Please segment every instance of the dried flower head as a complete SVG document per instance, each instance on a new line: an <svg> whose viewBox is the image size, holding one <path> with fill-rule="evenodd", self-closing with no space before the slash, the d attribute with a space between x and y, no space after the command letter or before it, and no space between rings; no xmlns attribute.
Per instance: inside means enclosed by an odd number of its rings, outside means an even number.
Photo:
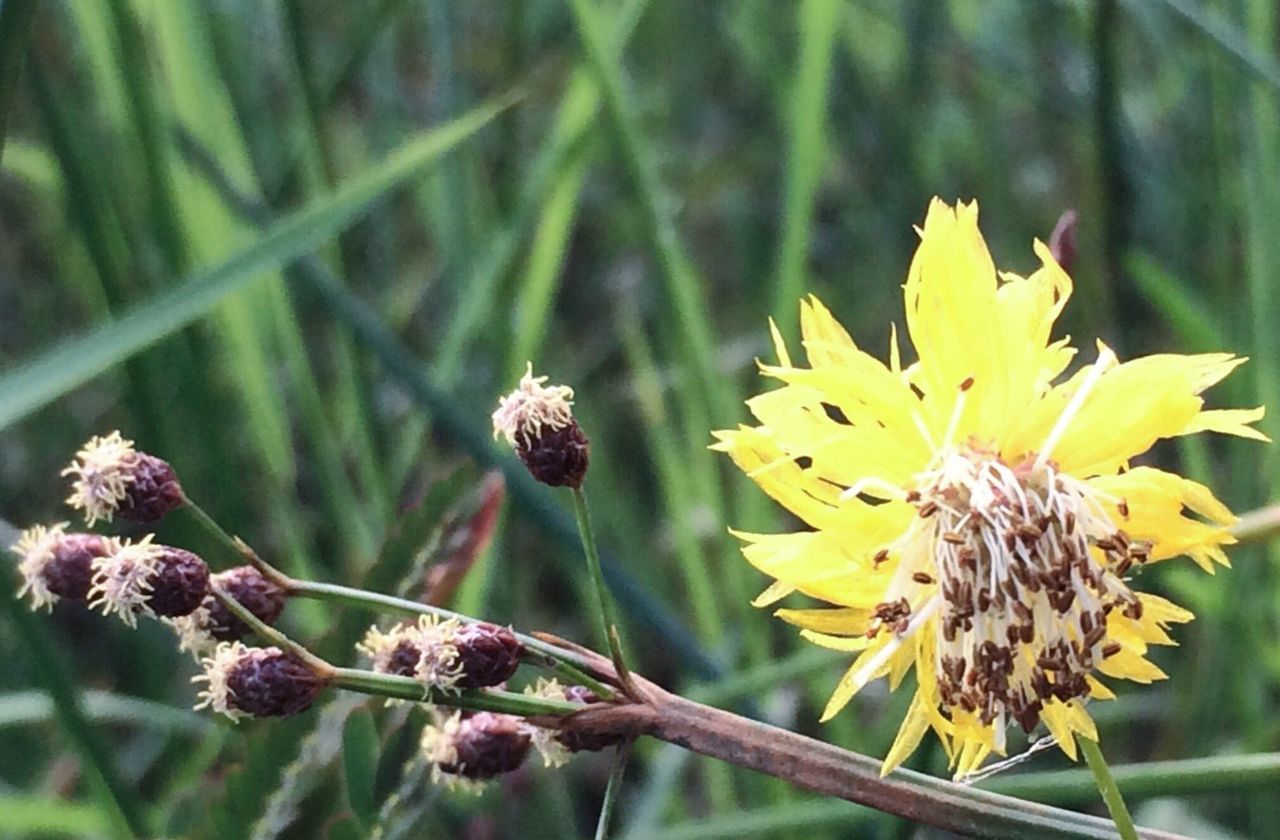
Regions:
<svg viewBox="0 0 1280 840"><path fill-rule="evenodd" d="M508 441L535 479L551 486L581 487L589 464L589 443L572 413L573 389L562 385L545 386L548 376L534 377L530 363L517 389L502 398L492 416L495 439L500 433Z"/></svg>
<svg viewBox="0 0 1280 840"><path fill-rule="evenodd" d="M456 690L461 673L458 651L453 639L460 623L454 619L443 621L434 616L423 615L415 622L405 622L397 625L386 633L372 626L357 649L372 658L374 671L412 677L422 682L426 688L447 691Z"/></svg>
<svg viewBox="0 0 1280 840"><path fill-rule="evenodd" d="M105 539L104 554L94 558L92 584L88 594L89 607L101 607L105 616L116 612L129 627L135 627L138 615L173 617L189 614L198 608L208 593L209 570L203 560L196 555L181 549L154 543L152 534L137 542L112 538Z"/></svg>
<svg viewBox="0 0 1280 840"><path fill-rule="evenodd" d="M308 709L327 682L295 657L275 647L251 648L239 642L220 642L211 655L202 660L203 673L193 678L193 683L205 682L206 686L199 694L196 709L209 708L234 720L247 716L258 717L286 717Z"/></svg>
<svg viewBox="0 0 1280 840"><path fill-rule="evenodd" d="M527 757L531 744L530 727L517 717L481 711L464 718L458 711L446 716L439 716L434 723L424 728L420 745L424 757L432 766L432 781L475 791L479 783L518 769Z"/></svg>
<svg viewBox="0 0 1280 840"><path fill-rule="evenodd" d="M172 467L161 459L135 449L133 441L124 439L117 430L104 437L95 436L81 449L62 475L73 476L72 493L66 501L72 508L84 511L88 525L92 527L99 518L111 522L116 514L136 522L151 523L185 503L185 498Z"/></svg>
<svg viewBox="0 0 1280 840"><path fill-rule="evenodd" d="M1040 242L1034 246L1043 266L1027 278L996 271L978 228L976 204L952 207L933 201L905 285L906 321L919 361L903 367L894 340L887 366L862 350L815 298L802 304L801 326L809 367L796 366L774 328L779 365L761 365L763 373L785 384L747 402L760 424L717 433L718 444L765 491L807 524L810 530L774 535L742 534L746 559L776 580L756 602L766 606L795 591L836 605L834 609L791 609L777 613L817 644L859 654L823 713L830 719L869 681L887 675L895 688L913 666L919 683L914 702L884 762L885 773L904 761L931 727L941 740L960 777L974 771L991 752L1006 753L1006 728L1014 723L1029 731L1042 722L1062 750L1074 758L1076 734L1097 738L1085 703L1113 696L1099 676L1147 682L1165 677L1145 656L1148 644L1171 644L1165 626L1190 620L1191 614L1159 597L1134 591L1134 570L1185 553L1207 571L1225 560L1232 515L1206 487L1171 473L1128 464L1160 439L1211 431L1265 440L1251 425L1263 410L1205 410L1201 394L1244 361L1228 354L1158 355L1121 363L1102 345L1096 362L1063 379L1076 350L1050 333L1072 290L1071 280Z"/></svg>
<svg viewBox="0 0 1280 840"><path fill-rule="evenodd" d="M61 598L81 602L85 602L91 585L93 560L106 552L106 541L96 534L66 533L67 522L49 526L35 526L23 532L11 550L19 556L18 569L24 580L17 597L31 596L32 609L50 608Z"/></svg>
<svg viewBox="0 0 1280 840"><path fill-rule="evenodd" d="M199 657L214 649L219 641L234 641L246 637L251 631L246 624L230 612L220 600L210 594L205 596L200 606L188 615L167 619L178 636L180 650L190 652ZM273 625L283 611L287 594L279 585L264 576L253 566L245 565L226 570L211 576L209 581L210 589L216 586L224 591L266 624Z"/></svg>

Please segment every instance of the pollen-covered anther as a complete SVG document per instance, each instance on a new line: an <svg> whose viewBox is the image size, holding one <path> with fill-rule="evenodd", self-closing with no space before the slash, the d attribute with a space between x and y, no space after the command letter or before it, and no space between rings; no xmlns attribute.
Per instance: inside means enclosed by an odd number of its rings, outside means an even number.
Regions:
<svg viewBox="0 0 1280 840"><path fill-rule="evenodd" d="M61 475L73 477L72 492L66 501L72 508L83 511L90 527L100 518L109 522L117 515L134 522L147 523L159 520L167 513L185 504L185 497L173 469L166 461L135 448L133 442L122 437L117 430L106 436L96 436L89 440Z"/></svg>
<svg viewBox="0 0 1280 840"><path fill-rule="evenodd" d="M1106 643L1106 616L1114 608L1140 616L1141 603L1120 578L1149 546L1131 539L1116 527L1086 484L1056 473L1052 463L1028 462L1010 467L985 452L957 448L938 460L938 467L920 476L919 515L903 540L902 555L912 568L912 585L936 581L940 604L936 667L940 697L951 713L975 714L984 725L994 725L997 745L1003 747L1005 722L1015 722L1028 732L1038 724L1046 701L1067 702L1090 695L1087 677L1103 659L1119 651L1115 643ZM911 625L910 616L925 609L890 589L891 599L877 605L872 626L889 627L901 636Z"/></svg>
<svg viewBox="0 0 1280 840"><path fill-rule="evenodd" d="M104 541L104 553L92 560L92 579L87 598L90 608L101 608L105 615L116 614L129 626L135 627L138 615L175 617L188 615L199 608L208 594L209 570L203 560L193 553L178 548L152 543L153 535L148 535L138 542L109 538Z"/></svg>
<svg viewBox="0 0 1280 840"><path fill-rule="evenodd" d="M572 413L573 389L562 385L546 386L547 376L533 377L531 362L517 388L502 398L492 416L494 436L502 435L513 448L535 479L550 486L580 487L589 465L589 442Z"/></svg>
<svg viewBox="0 0 1280 840"><path fill-rule="evenodd" d="M93 573L92 566L94 560L107 552L107 542L103 537L91 534L65 532L69 523L61 523L51 526L35 526L23 532L11 549L19 558L18 569L23 580L17 597L30 596L32 609L50 608L61 599L86 602L91 585Z"/></svg>
<svg viewBox="0 0 1280 840"><path fill-rule="evenodd" d="M191 681L207 683L199 695L195 709L209 708L234 720L247 716L258 717L287 717L308 709L328 682L297 658L275 647L251 648L239 642L219 643L211 655L202 660L204 672Z"/></svg>

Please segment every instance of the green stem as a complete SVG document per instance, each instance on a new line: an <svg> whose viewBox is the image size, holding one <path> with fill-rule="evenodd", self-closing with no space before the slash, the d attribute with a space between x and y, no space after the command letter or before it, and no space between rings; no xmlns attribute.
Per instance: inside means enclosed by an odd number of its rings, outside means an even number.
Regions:
<svg viewBox="0 0 1280 840"><path fill-rule="evenodd" d="M265 623L219 586L215 584L210 587L212 593L226 608L247 625L257 636L296 657L318 674L329 676L335 669L328 662L314 654L301 644L294 641L277 629Z"/></svg>
<svg viewBox="0 0 1280 840"><path fill-rule="evenodd" d="M1093 774L1097 786L1120 835L1123 840L1138 840L1137 832L1124 800L1096 741L1083 736L1078 736L1077 741Z"/></svg>
<svg viewBox="0 0 1280 840"><path fill-rule="evenodd" d="M477 619L445 609L409 600L341 585L293 579L289 581L288 590L290 595L352 606L376 612L406 616L432 615L445 620L455 619L463 623L478 623ZM517 633L517 637L526 649L526 658L535 664L551 668L571 683L584 685L603 699L611 699L617 694L613 689L591 676L583 670L591 667L589 662L575 653L555 646L532 637Z"/></svg>
<svg viewBox="0 0 1280 840"><path fill-rule="evenodd" d="M628 672L622 653L617 631L618 624L614 615L609 595L603 575L597 544L584 493L581 488L573 488L574 510L589 571L592 579L597 611L602 618L604 637L608 645L613 663L620 676L624 677Z"/></svg>
<svg viewBox="0 0 1280 840"><path fill-rule="evenodd" d="M626 767L632 747L633 742L629 740L619 745L615 752L613 764L602 804L594 840L606 840L613 810L616 805L617 797L622 785Z"/></svg>
<svg viewBox="0 0 1280 840"><path fill-rule="evenodd" d="M258 556L246 543L226 531L200 506L188 497L184 496L186 509L196 522L240 560L247 560L266 576L279 584L285 584L290 580L288 576L276 569Z"/></svg>
<svg viewBox="0 0 1280 840"><path fill-rule="evenodd" d="M579 704L490 689L480 690L464 690L456 692L432 690L419 681L410 677L346 668L337 668L330 684L335 687L372 695L416 702L431 702L438 705L478 711L489 711L525 717L548 716L560 716L579 711L585 707Z"/></svg>

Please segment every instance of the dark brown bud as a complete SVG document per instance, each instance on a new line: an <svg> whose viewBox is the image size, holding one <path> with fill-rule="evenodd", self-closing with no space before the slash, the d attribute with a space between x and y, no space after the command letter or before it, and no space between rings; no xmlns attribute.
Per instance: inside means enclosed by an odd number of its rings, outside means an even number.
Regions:
<svg viewBox="0 0 1280 840"><path fill-rule="evenodd" d="M516 434L516 452L535 479L550 486L565 486L577 489L581 486L589 465L589 442L576 420L571 419L567 425L557 429L545 427L535 434L529 434L522 430Z"/></svg>
<svg viewBox="0 0 1280 840"><path fill-rule="evenodd" d="M565 729L557 734L556 739L571 752L600 751L621 743L622 737L618 735L582 732ZM601 702L599 697L592 690L580 685L575 685L564 688L565 699L571 702L590 704Z"/></svg>
<svg viewBox="0 0 1280 840"><path fill-rule="evenodd" d="M287 594L281 587L261 574L255 567L246 565L227 570L212 576L211 581L246 608L251 613L266 624L273 625L279 617L284 607ZM203 601L208 613L208 632L215 639L221 641L233 641L246 637L250 631L248 626L234 615L217 599L211 595Z"/></svg>
<svg viewBox="0 0 1280 840"><path fill-rule="evenodd" d="M190 614L199 607L209 593L209 569L203 560L191 552L168 546L156 546L156 554L153 563L154 570L148 579L150 590L145 602L158 617L176 617Z"/></svg>
<svg viewBox="0 0 1280 840"><path fill-rule="evenodd" d="M515 770L524 762L530 750L532 740L526 726L516 717L488 712L479 712L459 722L457 729L453 734L453 746L456 751L456 761L442 762L439 766L441 771L478 781L490 779Z"/></svg>
<svg viewBox="0 0 1280 840"><path fill-rule="evenodd" d="M157 521L170 512L182 506L186 501L180 484L170 464L159 458L144 452L137 452L130 467L133 480L126 485L125 496L121 501L117 510L118 515L133 522L148 523Z"/></svg>
<svg viewBox="0 0 1280 840"><path fill-rule="evenodd" d="M246 649L226 674L227 706L242 713L258 717L287 717L305 710L311 705L324 686L325 682L301 661L275 647L262 649Z"/></svg>
<svg viewBox="0 0 1280 840"><path fill-rule="evenodd" d="M43 570L43 576L48 590L62 598L82 602L86 600L91 585L93 559L107 555L106 541L100 536L93 534L73 533L64 535L57 541L52 560Z"/></svg>
<svg viewBox="0 0 1280 840"><path fill-rule="evenodd" d="M422 648L412 640L404 639L396 643L387 656L385 673L409 677L416 677L423 654Z"/></svg>
<svg viewBox="0 0 1280 840"><path fill-rule="evenodd" d="M454 634L453 641L458 653L461 674L455 684L461 688L479 688L495 686L504 682L516 673L524 647L511 629L486 622L462 625Z"/></svg>

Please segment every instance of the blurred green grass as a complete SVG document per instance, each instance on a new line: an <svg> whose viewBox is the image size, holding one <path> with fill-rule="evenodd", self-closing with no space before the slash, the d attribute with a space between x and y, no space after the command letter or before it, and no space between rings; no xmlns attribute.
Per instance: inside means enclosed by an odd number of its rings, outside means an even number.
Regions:
<svg viewBox="0 0 1280 840"><path fill-rule="evenodd" d="M885 347L918 222L929 197L977 197L998 264L1022 271L1065 208L1081 214L1075 297L1061 329L1084 341L1097 334L1124 353L1223 348L1254 358L1218 398L1225 404L1280 404L1280 62L1273 0L1052 1L768 0L692 4L663 0L387 0L367 5L291 0L6 0L0 7L0 112L7 127L0 190L0 515L19 525L63 517L58 469L84 437L118 427L174 463L192 495L289 570L394 589L439 552L440 524L466 517L480 479L460 462L508 468L511 514L459 597L466 611L582 639L590 634L569 511L489 446L486 413L529 360L574 388L593 445L592 504L611 556L629 643L647 674L856 749L880 753L894 736L903 700L872 692L826 728L814 722L839 667L747 603L766 583L741 561L725 527L781 528L779 511L706 449L710 430L739 422L772 314L793 335L798 296L817 291L866 348ZM121 720L72 703L35 716L17 700L66 685L35 667L32 645L44 645L113 709L186 705L190 670L158 627L131 633L61 611L31 623L5 612L0 656L0 836L99 834L118 824L117 799L154 833L188 836L344 836L360 831L347 805L337 743L350 708L337 703L284 725L249 725L203 738L159 715ZM1171 566L1152 572L1152 586L1193 607L1200 617L1159 660L1173 680L1158 690L1131 688L1101 724L1113 763L1275 751L1280 619L1272 550L1243 548L1218 578ZM626 836L712 837L804 829L808 836L908 836L910 827L670 750L641 749L618 815ZM386 836L494 829L498 835L581 835L592 825L609 765L591 759L473 803L437 797L401 774L404 717L377 712L384 752L372 796L402 787L405 797L381 810ZM1280 496L1280 472L1269 449L1217 440L1160 449L1154 457L1212 483L1238 511ZM1188 788L1177 803L1220 836L1266 836L1279 819L1273 789L1224 780ZM341 650L364 617L333 623L315 609L291 611L292 629ZM207 549L177 517L163 538ZM1066 762L1044 754L1029 769L1055 769ZM937 749L915 764L942 769Z"/></svg>

